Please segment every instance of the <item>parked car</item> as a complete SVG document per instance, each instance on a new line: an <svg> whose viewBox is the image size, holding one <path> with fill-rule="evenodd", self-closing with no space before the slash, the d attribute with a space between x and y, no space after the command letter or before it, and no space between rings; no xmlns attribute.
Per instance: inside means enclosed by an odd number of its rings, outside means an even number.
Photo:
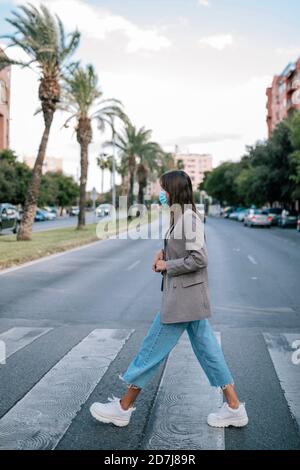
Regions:
<svg viewBox="0 0 300 470"><path fill-rule="evenodd" d="M201 219L205 224L206 222L205 205L201 203L196 203L198 204L195 204L198 211L200 215Z"/></svg>
<svg viewBox="0 0 300 470"><path fill-rule="evenodd" d="M78 216L79 214L79 207L77 206L72 206L69 211L69 215L72 216Z"/></svg>
<svg viewBox="0 0 300 470"><path fill-rule="evenodd" d="M239 214L245 211L246 209L242 207L239 207L234 210L234 211L230 213L228 218L232 220L238 220Z"/></svg>
<svg viewBox="0 0 300 470"><path fill-rule="evenodd" d="M247 215L248 211L248 209L243 209L245 210L240 211L238 215L238 221L240 222L244 222L245 216Z"/></svg>
<svg viewBox="0 0 300 470"><path fill-rule="evenodd" d="M14 234L15 233L17 232L19 221L19 215L17 210L16 207L9 203L3 203L1 204L0 205L0 233L4 230L12 230Z"/></svg>
<svg viewBox="0 0 300 470"><path fill-rule="evenodd" d="M270 228L272 223L272 218L265 211L257 209L249 209L246 216L245 217L244 222L244 226L252 227L255 226L261 226L265 227Z"/></svg>
<svg viewBox="0 0 300 470"><path fill-rule="evenodd" d="M55 215L56 218L58 214L58 213L57 209L55 207L49 206L45 206L47 207L43 207L43 210L45 210L50 213Z"/></svg>
<svg viewBox="0 0 300 470"><path fill-rule="evenodd" d="M283 208L269 208L263 210L266 211L271 218L272 216L272 220L271 224L274 225L278 225L279 220L282 213Z"/></svg>
<svg viewBox="0 0 300 470"><path fill-rule="evenodd" d="M56 213L53 212L46 209L46 208L42 208L44 209L40 209L44 212L46 220L55 220L56 218Z"/></svg>
<svg viewBox="0 0 300 470"><path fill-rule="evenodd" d="M297 227L298 219L299 215L296 211L290 210L292 211L284 210L279 218L278 222L278 226L283 227L281 228L288 227Z"/></svg>
<svg viewBox="0 0 300 470"><path fill-rule="evenodd" d="M100 204L95 210L95 215L99 217L106 216L110 214L111 209L111 205L109 204Z"/></svg>
<svg viewBox="0 0 300 470"><path fill-rule="evenodd" d="M44 221L48 220L47 219L45 211L42 210L38 208L37 207L34 220L37 222Z"/></svg>
<svg viewBox="0 0 300 470"><path fill-rule="evenodd" d="M222 216L225 218L229 218L229 215L236 210L235 209L234 207L227 207L225 208L224 208L222 212Z"/></svg>

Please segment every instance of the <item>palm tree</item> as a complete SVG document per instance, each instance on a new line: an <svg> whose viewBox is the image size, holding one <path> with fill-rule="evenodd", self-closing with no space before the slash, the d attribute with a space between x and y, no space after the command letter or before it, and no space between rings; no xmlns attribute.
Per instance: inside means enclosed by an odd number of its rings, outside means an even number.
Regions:
<svg viewBox="0 0 300 470"><path fill-rule="evenodd" d="M180 163L176 164L173 153L169 152L165 152L161 155L160 164L160 169L161 173L162 173L175 169L181 169L180 167Z"/></svg>
<svg viewBox="0 0 300 470"><path fill-rule="evenodd" d="M144 204L144 191L147 186L149 172L153 173L159 169L159 159L163 152L161 148L157 143L153 142L145 142L144 148L142 152L139 156L139 162L137 166L136 174L139 187L138 192L138 204Z"/></svg>
<svg viewBox="0 0 300 470"><path fill-rule="evenodd" d="M135 175L138 169L139 184L139 200L144 198L141 195L147 178L148 170L147 164L154 159L153 155L157 152L158 154L159 145L150 141L152 131L148 130L143 127L138 130L133 124L129 122L126 127L122 135L119 133L116 134L116 145L121 154L121 172L127 171L129 181L128 196L128 208L133 205L134 199L133 195ZM111 145L113 142L106 142L105 145Z"/></svg>
<svg viewBox="0 0 300 470"><path fill-rule="evenodd" d="M70 67L70 73L65 77L64 96L65 102L63 108L72 114L65 123L66 128L71 120L75 119L75 129L80 149L81 172L80 179L80 195L78 223L77 228L80 229L84 227L85 223L86 187L88 167L88 150L93 138L92 123L93 119L97 121L99 130L103 132L108 124L114 132L113 119L116 116L126 123L128 119L122 108L122 104L119 100L113 99L102 99L103 94L98 84L98 77L92 65L88 65L84 68L78 62Z"/></svg>
<svg viewBox="0 0 300 470"><path fill-rule="evenodd" d="M30 4L20 7L12 13L12 18L6 20L16 29L13 33L2 37L10 40L9 47L18 45L28 56L28 61L24 62L12 60L4 56L0 56L0 66L15 65L26 67L36 63L40 77L39 94L44 121L44 129L26 198L23 216L17 236L17 240L30 240L36 209L42 172L50 131L57 105L60 100L60 80L69 59L79 45L80 34L77 30L66 36L62 22L57 16L52 15L46 7L41 5L39 9Z"/></svg>
<svg viewBox="0 0 300 470"><path fill-rule="evenodd" d="M104 172L108 167L108 165L107 154L100 154L99 158L98 156L97 159L97 164L101 170L101 192L103 195L104 189Z"/></svg>

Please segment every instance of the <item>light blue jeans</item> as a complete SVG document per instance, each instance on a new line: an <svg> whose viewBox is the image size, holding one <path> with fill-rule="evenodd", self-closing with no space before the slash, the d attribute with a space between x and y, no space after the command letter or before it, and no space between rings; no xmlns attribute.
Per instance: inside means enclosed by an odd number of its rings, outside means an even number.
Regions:
<svg viewBox="0 0 300 470"><path fill-rule="evenodd" d="M158 312L155 317L149 330L144 338L137 354L129 365L125 373L118 377L129 386L143 388L150 381L157 371L159 367L175 346L183 333L186 329L194 352L209 381L211 386L225 388L230 384L234 384L233 378L226 363L222 350L208 320L204 319L193 321L166 324L162 324L160 320L160 312Z"/></svg>

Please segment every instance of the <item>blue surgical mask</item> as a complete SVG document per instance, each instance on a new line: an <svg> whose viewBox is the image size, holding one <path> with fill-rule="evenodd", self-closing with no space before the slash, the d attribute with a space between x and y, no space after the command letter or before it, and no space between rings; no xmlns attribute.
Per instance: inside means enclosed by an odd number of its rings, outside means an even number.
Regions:
<svg viewBox="0 0 300 470"><path fill-rule="evenodd" d="M162 205L162 206L167 207L168 205L168 201L165 191L160 191L159 195L159 199Z"/></svg>

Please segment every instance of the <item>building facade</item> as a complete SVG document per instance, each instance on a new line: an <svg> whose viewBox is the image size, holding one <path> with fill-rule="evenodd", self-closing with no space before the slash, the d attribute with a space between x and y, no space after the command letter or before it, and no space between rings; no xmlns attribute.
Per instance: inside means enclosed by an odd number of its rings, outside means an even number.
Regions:
<svg viewBox="0 0 300 470"><path fill-rule="evenodd" d="M194 191L197 191L199 185L203 180L206 172L212 171L213 167L213 160L212 155L208 154L177 153L173 155L177 167L183 170L190 176L192 183ZM146 192L146 196L158 196L159 192L161 188L159 182L158 181L154 182L149 182Z"/></svg>
<svg viewBox="0 0 300 470"><path fill-rule="evenodd" d="M62 172L63 170L63 161L61 158L51 157L46 157L43 164L43 174L44 174L48 172ZM32 169L33 169L36 159L36 157L35 157L29 156L31 157L24 157L24 163Z"/></svg>
<svg viewBox="0 0 300 470"><path fill-rule="evenodd" d="M10 66L0 69L0 150L4 149L9 148L9 135L10 113L10 95L11 73L11 67ZM4 56L4 53L0 48L0 55Z"/></svg>
<svg viewBox="0 0 300 470"><path fill-rule="evenodd" d="M188 153L186 154L180 153L174 155L175 160L179 166L181 168L190 176L192 183L194 191L198 189L199 184L204 180L205 172L211 172L213 168L212 155L208 154L192 154Z"/></svg>
<svg viewBox="0 0 300 470"><path fill-rule="evenodd" d="M300 58L294 63L290 63L280 75L274 76L272 84L266 91L267 97L267 118L268 134L270 138L277 125L284 119L288 117L294 110L300 110Z"/></svg>

